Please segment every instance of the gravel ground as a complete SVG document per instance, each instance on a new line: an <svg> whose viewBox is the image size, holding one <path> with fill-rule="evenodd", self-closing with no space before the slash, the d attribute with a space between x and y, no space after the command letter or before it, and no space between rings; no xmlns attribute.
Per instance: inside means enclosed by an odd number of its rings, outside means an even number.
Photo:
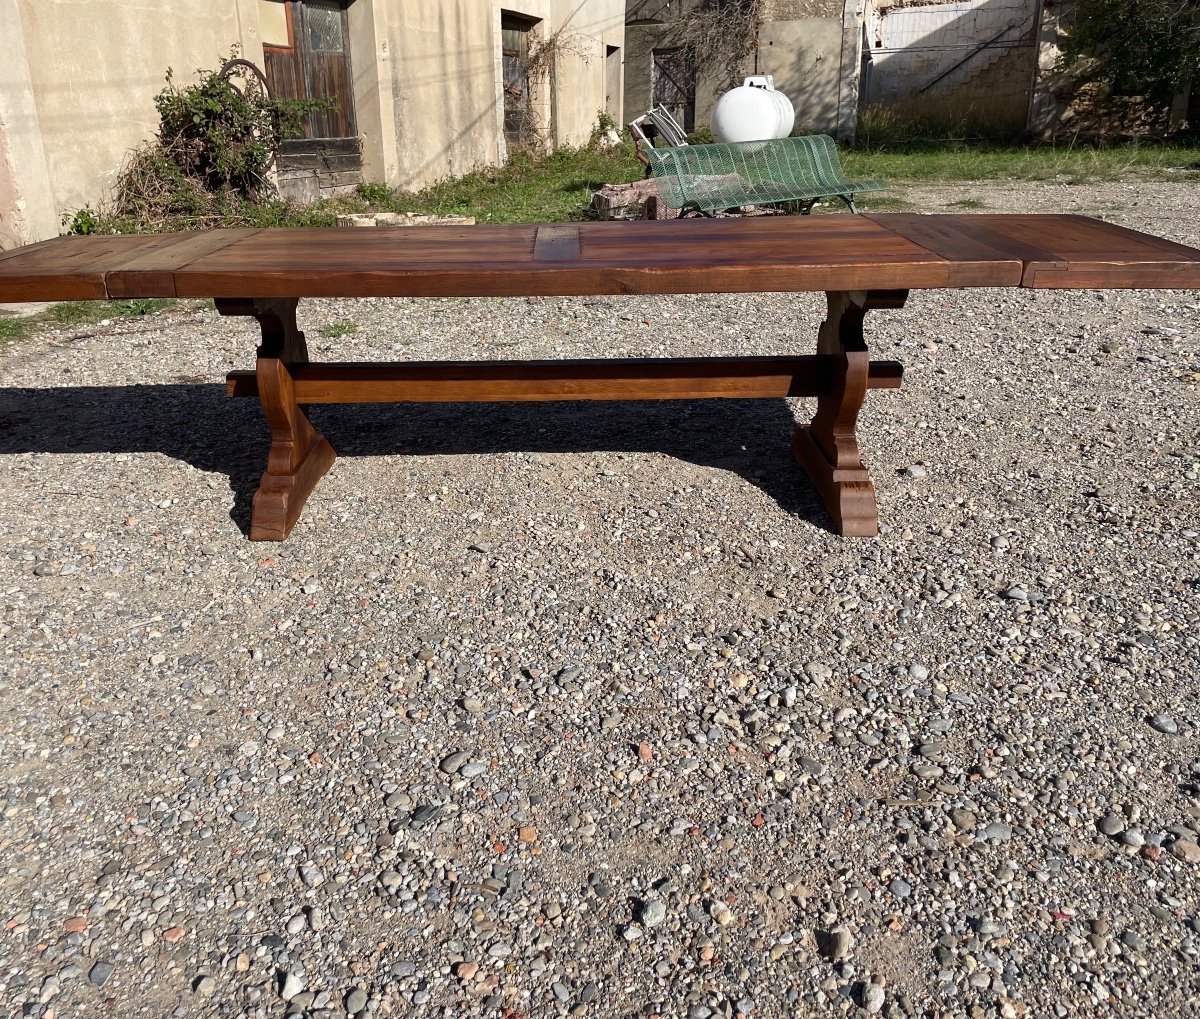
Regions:
<svg viewBox="0 0 1200 1019"><path fill-rule="evenodd" d="M871 394L861 430L886 526L878 540L838 539L787 452L793 417L812 414L807 402L318 408L313 416L342 455L285 545L250 544L240 530L266 447L257 406L223 397L223 372L252 363L252 329L201 306L52 333L0 350L0 654L0 1013L16 1016L754 1016L1189 1016L1200 1006L1200 612L1198 295L1180 292L975 291L914 293L907 309L869 318L874 350L907 364L904 390ZM308 302L301 312L317 357L409 358L809 352L823 308L819 295L734 297ZM901 195L919 209L1080 210L1200 244L1200 191L1190 185L912 187ZM338 340L320 332L347 321L358 331Z"/></svg>

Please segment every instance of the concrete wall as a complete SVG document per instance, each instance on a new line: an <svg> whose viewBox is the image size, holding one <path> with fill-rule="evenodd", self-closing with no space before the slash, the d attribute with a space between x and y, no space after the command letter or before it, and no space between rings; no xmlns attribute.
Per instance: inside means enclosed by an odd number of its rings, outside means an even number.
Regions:
<svg viewBox="0 0 1200 1019"><path fill-rule="evenodd" d="M390 102L385 93L375 121L364 117L371 98L359 97L359 129L365 138L366 176L382 169L381 179L396 187L416 187L505 160L503 74L500 29L502 12L534 20L533 47L553 41L556 54L550 71L530 83L530 106L543 143L553 147L586 143L608 98L605 68L607 47L625 51L624 0L487 0L488 15L479 17L483 0L433 0L423 5L398 4L395 0L359 0L352 6L371 5L378 67L390 61ZM366 61L352 50L356 79ZM385 155L395 151L394 163Z"/></svg>
<svg viewBox="0 0 1200 1019"><path fill-rule="evenodd" d="M373 22L374 49L359 53L353 45L364 38L366 32L351 33L351 59L356 79L356 100L369 108L358 107L359 129L365 139L366 168L383 171L382 180L391 186L409 188L502 160L503 154L494 61L495 40L498 36L498 16L491 12L480 17L481 0L430 0L418 3L399 3L386 0L360 0L351 7L366 6L361 19ZM369 95L378 89L378 111L371 110ZM381 70L371 72L371 53ZM361 73L365 79L361 93L357 88ZM369 110L377 119L363 117Z"/></svg>
<svg viewBox="0 0 1200 1019"><path fill-rule="evenodd" d="M842 25L840 18L809 18L765 23L760 31L758 57L759 72L773 75L775 86L792 100L796 115L796 133L808 134L817 133L833 134L837 132L841 67Z"/></svg>
<svg viewBox="0 0 1200 1019"><path fill-rule="evenodd" d="M53 203L61 213L104 199L129 148L153 136L159 121L151 98L164 87L166 68L174 67L177 81L187 83L196 67L218 67L236 43L248 57L261 64L261 47L256 48L257 9L250 0L209 0L204 4L182 4L172 0L141 0L135 3L107 3L101 7L86 0L17 0Z"/></svg>
<svg viewBox="0 0 1200 1019"><path fill-rule="evenodd" d="M559 36L553 75L531 83L532 106L545 143L551 147L586 143L606 100L605 58L608 45L624 50L624 0L424 0L356 0L349 7L351 59L355 81L356 114L363 143L364 178L409 190L504 161L508 157L503 127L503 83L500 23L502 11L535 20L534 44Z"/></svg>
<svg viewBox="0 0 1200 1019"><path fill-rule="evenodd" d="M51 236L57 232L58 214L50 186L42 135L20 20L17 0L0 0L0 38L5 39L6 63L0 71L0 249L15 247L31 239Z"/></svg>
<svg viewBox="0 0 1200 1019"><path fill-rule="evenodd" d="M556 70L557 98L552 111L553 143L557 145L580 145L588 140L597 122L599 113L606 110L606 105L614 105L621 112L621 97L619 88L614 103L608 103L607 49L615 46L623 56L625 48L624 0L554 0L550 5L550 21L556 31L562 31L563 57Z"/></svg>
<svg viewBox="0 0 1200 1019"><path fill-rule="evenodd" d="M359 0L348 7L349 43L353 78L356 120L362 144L362 170L364 181L391 182L399 179L399 155L397 145L395 102L392 82L396 73L393 46L387 30L387 21L377 9L379 0Z"/></svg>
<svg viewBox="0 0 1200 1019"><path fill-rule="evenodd" d="M158 121L152 98L163 87L166 68L175 68L177 84L189 84L196 68L216 68L236 43L247 58L262 66L259 0L108 0L0 0L0 213L0 244L38 239L55 233L59 215L106 199L127 151L154 136ZM500 18L501 9L541 20L536 32L544 39L560 32L561 44L553 75L534 94L549 145L585 143L607 98L606 50L615 46L624 54L624 0L352 0L349 9L350 52L366 179L409 188L504 161Z"/></svg>
<svg viewBox="0 0 1200 1019"><path fill-rule="evenodd" d="M651 53L662 33L659 26L651 24L629 24L625 30L624 92L624 109L623 122L628 122L646 112L651 107L652 67Z"/></svg>

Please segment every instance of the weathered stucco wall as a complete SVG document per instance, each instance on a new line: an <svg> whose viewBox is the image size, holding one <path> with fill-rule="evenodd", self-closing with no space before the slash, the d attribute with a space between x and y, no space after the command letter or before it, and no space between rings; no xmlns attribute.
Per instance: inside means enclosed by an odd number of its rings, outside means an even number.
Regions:
<svg viewBox="0 0 1200 1019"><path fill-rule="evenodd" d="M840 17L836 20L829 18L808 18L797 20L769 22L763 25L759 36L758 71L773 75L775 87L791 98L796 114L796 133L836 134L838 123L839 87L841 70L842 26Z"/></svg>
<svg viewBox="0 0 1200 1019"><path fill-rule="evenodd" d="M348 7L349 44L354 85L354 101L357 125L362 143L362 172L364 181L395 182L399 174L394 97L391 82L395 73L393 49L384 21L378 10L378 0L359 0Z"/></svg>
<svg viewBox="0 0 1200 1019"><path fill-rule="evenodd" d="M388 185L412 188L503 161L508 153L503 130L503 81L500 23L502 11L538 21L531 34L542 43L558 35L553 77L533 82L531 107L545 142L551 146L583 144L589 137L600 111L606 107L606 51L609 46L624 50L624 2L616 0L488 0L489 14L480 17L480 0L436 0L420 5L371 0L375 10L375 37L387 40L386 55L377 41L376 57L386 57L390 67L390 88L383 90L377 133L364 123L363 111L371 105L365 97L359 108L367 177L379 166ZM357 80L362 61L352 52ZM378 147L369 143L374 132L380 136ZM387 159L389 149L395 153L394 162Z"/></svg>
<svg viewBox="0 0 1200 1019"><path fill-rule="evenodd" d="M17 0L0 0L0 38L5 40L5 61L0 88L0 249L15 247L34 239L50 236L57 232L58 214L51 191L37 109L21 27Z"/></svg>
<svg viewBox="0 0 1200 1019"><path fill-rule="evenodd" d="M261 63L261 48L257 42L257 7L249 0L211 0L203 4L183 4L170 0L141 0L137 3L107 3L102 6L83 0L18 0L21 25L53 201L60 214L104 198L128 149L153 136L159 124L152 97L164 87L167 67L175 68L177 82L189 82L196 67L217 68L237 43L251 60Z"/></svg>
<svg viewBox="0 0 1200 1019"><path fill-rule="evenodd" d="M580 145L587 141L596 125L599 113L608 106L607 51L610 47L618 49L618 60L624 53L624 0L588 0L587 4L575 0L552 0L550 20L554 31L561 31L564 41L562 59L556 70L558 93L552 116L555 145ZM620 94L615 104L620 111Z"/></svg>
<svg viewBox="0 0 1200 1019"><path fill-rule="evenodd" d="M409 188L501 160L502 152L493 48L499 17L480 16L480 0L434 0L418 3L373 2L378 47L386 47L390 75L379 75L378 87L390 94L386 121L380 126L384 137L394 138L395 161L384 181L390 185ZM357 79L360 67L369 61L352 50L351 57Z"/></svg>
<svg viewBox="0 0 1200 1019"><path fill-rule="evenodd" d="M626 26L625 34L624 81L624 122L631 121L647 111L651 105L652 69L652 51L662 31L657 25L631 24Z"/></svg>
<svg viewBox="0 0 1200 1019"><path fill-rule="evenodd" d="M0 0L0 38L5 38L0 79L0 207L5 210L1 236L26 241L54 234L60 214L105 200L128 151L153 136L159 124L152 97L163 88L166 68L175 68L177 84L191 83L196 68L217 68L236 43L244 56L263 66L259 0L207 0L203 3L156 0ZM552 93L547 80L534 96L549 144L580 144L588 139L601 109L621 106L621 95L610 96L614 63L624 54L624 1L617 0L351 0L348 10L356 114L363 143L364 178L410 189L506 159L503 122L500 10L540 19L535 34L544 39L563 28Z"/></svg>
<svg viewBox="0 0 1200 1019"><path fill-rule="evenodd" d="M1025 126L1036 66L1039 0L875 0L867 23L871 60L864 91L867 101L887 108L895 115L927 126L962 127L970 131L1003 134L1019 133Z"/></svg>

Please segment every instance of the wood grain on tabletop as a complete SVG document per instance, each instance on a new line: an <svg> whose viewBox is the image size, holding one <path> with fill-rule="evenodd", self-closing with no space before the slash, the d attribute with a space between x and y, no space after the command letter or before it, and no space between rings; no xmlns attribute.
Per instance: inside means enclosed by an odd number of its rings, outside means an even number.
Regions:
<svg viewBox="0 0 1200 1019"><path fill-rule="evenodd" d="M0 261L0 301L6 302L104 299L109 296L105 277L135 254L162 246L171 235L144 234L140 235L98 235L61 237L4 253L7 257Z"/></svg>
<svg viewBox="0 0 1200 1019"><path fill-rule="evenodd" d="M246 289L243 274L252 272L260 296L470 296L803 291L979 285L1016 285L1022 265L993 259L975 262L947 260L874 223L849 216L809 219L800 217L559 225L538 250L539 226L419 227L396 231L267 231L189 264L175 275L180 296L231 296Z"/></svg>
<svg viewBox="0 0 1200 1019"><path fill-rule="evenodd" d="M1200 287L1200 250L1082 216L873 214L864 216L764 217L636 222L413 227L388 229L289 228L203 231L186 234L68 237L0 253L0 301L61 300L110 297L503 296L905 289L970 286L1099 287Z"/></svg>

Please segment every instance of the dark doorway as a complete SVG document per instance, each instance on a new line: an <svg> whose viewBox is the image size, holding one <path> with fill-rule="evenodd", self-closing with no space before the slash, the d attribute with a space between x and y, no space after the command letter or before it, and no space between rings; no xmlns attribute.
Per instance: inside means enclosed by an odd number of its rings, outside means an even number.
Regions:
<svg viewBox="0 0 1200 1019"><path fill-rule="evenodd" d="M652 50L652 106L664 106L674 119L689 133L695 130L695 105L696 77L694 69L680 48L665 48Z"/></svg>
<svg viewBox="0 0 1200 1019"><path fill-rule="evenodd" d="M533 124L530 100L529 68L530 40L536 21L516 15L502 12L501 17L501 36L503 75L504 131L508 145L528 145L533 139Z"/></svg>
<svg viewBox="0 0 1200 1019"><path fill-rule="evenodd" d="M606 47L605 79L606 89L605 111L615 121L619 123L622 117L622 63L621 48L612 45Z"/></svg>

